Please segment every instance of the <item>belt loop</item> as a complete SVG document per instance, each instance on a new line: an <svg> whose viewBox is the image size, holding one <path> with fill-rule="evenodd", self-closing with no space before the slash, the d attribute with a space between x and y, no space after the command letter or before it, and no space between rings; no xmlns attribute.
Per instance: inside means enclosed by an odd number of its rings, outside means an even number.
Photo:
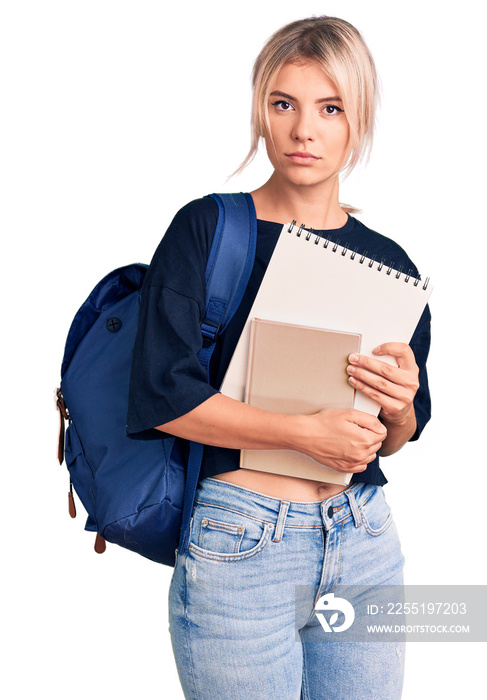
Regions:
<svg viewBox="0 0 487 700"><path fill-rule="evenodd" d="M288 510L291 503L286 501L281 501L280 508L276 524L275 532L272 541L276 542L280 542L282 538L283 531Z"/></svg>
<svg viewBox="0 0 487 700"><path fill-rule="evenodd" d="M351 489L345 492L348 498L352 514L356 527L361 526L362 522L360 511L358 507L357 503Z"/></svg>

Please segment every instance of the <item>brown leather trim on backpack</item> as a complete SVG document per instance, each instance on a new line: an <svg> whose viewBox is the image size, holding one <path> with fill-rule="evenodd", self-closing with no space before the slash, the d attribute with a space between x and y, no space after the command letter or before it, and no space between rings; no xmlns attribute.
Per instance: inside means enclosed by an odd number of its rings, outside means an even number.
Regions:
<svg viewBox="0 0 487 700"><path fill-rule="evenodd" d="M101 554L105 552L106 548L106 541L97 533L96 535L94 548L96 553Z"/></svg>
<svg viewBox="0 0 487 700"><path fill-rule="evenodd" d="M65 420L70 421L70 416L61 391L60 386L56 391L55 397L56 403L56 407L59 413L60 419L58 442L58 448L57 455L59 464L62 464L64 460L65 434Z"/></svg>
<svg viewBox="0 0 487 700"><path fill-rule="evenodd" d="M68 493L68 508L69 514L71 518L75 518L76 516L76 509L73 492L72 491L72 485L70 482L70 489Z"/></svg>

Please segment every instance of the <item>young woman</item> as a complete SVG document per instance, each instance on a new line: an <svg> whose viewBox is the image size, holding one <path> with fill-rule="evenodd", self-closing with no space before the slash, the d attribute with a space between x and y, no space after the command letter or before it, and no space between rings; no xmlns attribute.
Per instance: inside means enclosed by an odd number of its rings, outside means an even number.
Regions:
<svg viewBox="0 0 487 700"><path fill-rule="evenodd" d="M348 363L349 383L381 405L379 418L354 410L325 410L313 415L283 415L253 408L217 392L284 223L297 219L332 241L341 240L396 267L417 270L399 245L365 227L339 203L339 175L355 166L371 145L377 90L375 66L361 35L351 24L336 18L318 17L295 22L279 30L264 46L254 66L253 143L245 164L253 158L262 137L274 170L269 180L251 193L258 220L257 250L252 274L240 308L220 338L210 366L211 386L196 356L201 345L200 324L205 306L205 267L217 220L217 204L209 197L191 202L177 213L155 254L143 289L140 326L134 354L128 427L130 433L153 429L206 444L187 550L178 553L170 590L170 630L180 679L187 698L233 700L270 697L339 700L393 700L402 694L403 646L395 643L326 643L314 606L319 598L340 585L368 586L401 584L403 560L396 530L382 492L385 480L377 455L390 455L418 436L431 415L425 365L429 346L429 311L424 313L409 346L392 340L376 349L373 357L351 356ZM339 471L354 473L349 487L239 469L239 449L295 449ZM398 368L381 361L384 354L395 356Z"/></svg>

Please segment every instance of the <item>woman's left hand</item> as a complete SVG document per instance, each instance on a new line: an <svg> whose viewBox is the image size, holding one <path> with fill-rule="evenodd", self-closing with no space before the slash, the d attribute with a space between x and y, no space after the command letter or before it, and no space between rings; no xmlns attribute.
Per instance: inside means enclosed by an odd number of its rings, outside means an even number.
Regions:
<svg viewBox="0 0 487 700"><path fill-rule="evenodd" d="M419 370L412 350L406 343L390 342L381 345L373 350L374 355L387 355L392 356L396 359L398 366L394 367L386 362L364 355L350 355L349 360L350 364L347 368L350 384L381 406L380 417L388 425L396 424L403 425L414 410L413 401L419 386Z"/></svg>

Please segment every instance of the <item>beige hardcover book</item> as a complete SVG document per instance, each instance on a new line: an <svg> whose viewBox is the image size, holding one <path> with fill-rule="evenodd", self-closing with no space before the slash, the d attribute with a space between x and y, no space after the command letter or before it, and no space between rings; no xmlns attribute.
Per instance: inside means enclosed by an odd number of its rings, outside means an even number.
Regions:
<svg viewBox="0 0 487 700"><path fill-rule="evenodd" d="M349 354L360 351L361 335L311 327L252 318L250 326L250 338L245 399L246 403L263 409L286 414L312 414L322 409L343 408L353 408L354 391L348 382L346 370ZM240 466L244 468L339 484L349 484L351 475L338 472L301 453L289 450L242 450Z"/></svg>

